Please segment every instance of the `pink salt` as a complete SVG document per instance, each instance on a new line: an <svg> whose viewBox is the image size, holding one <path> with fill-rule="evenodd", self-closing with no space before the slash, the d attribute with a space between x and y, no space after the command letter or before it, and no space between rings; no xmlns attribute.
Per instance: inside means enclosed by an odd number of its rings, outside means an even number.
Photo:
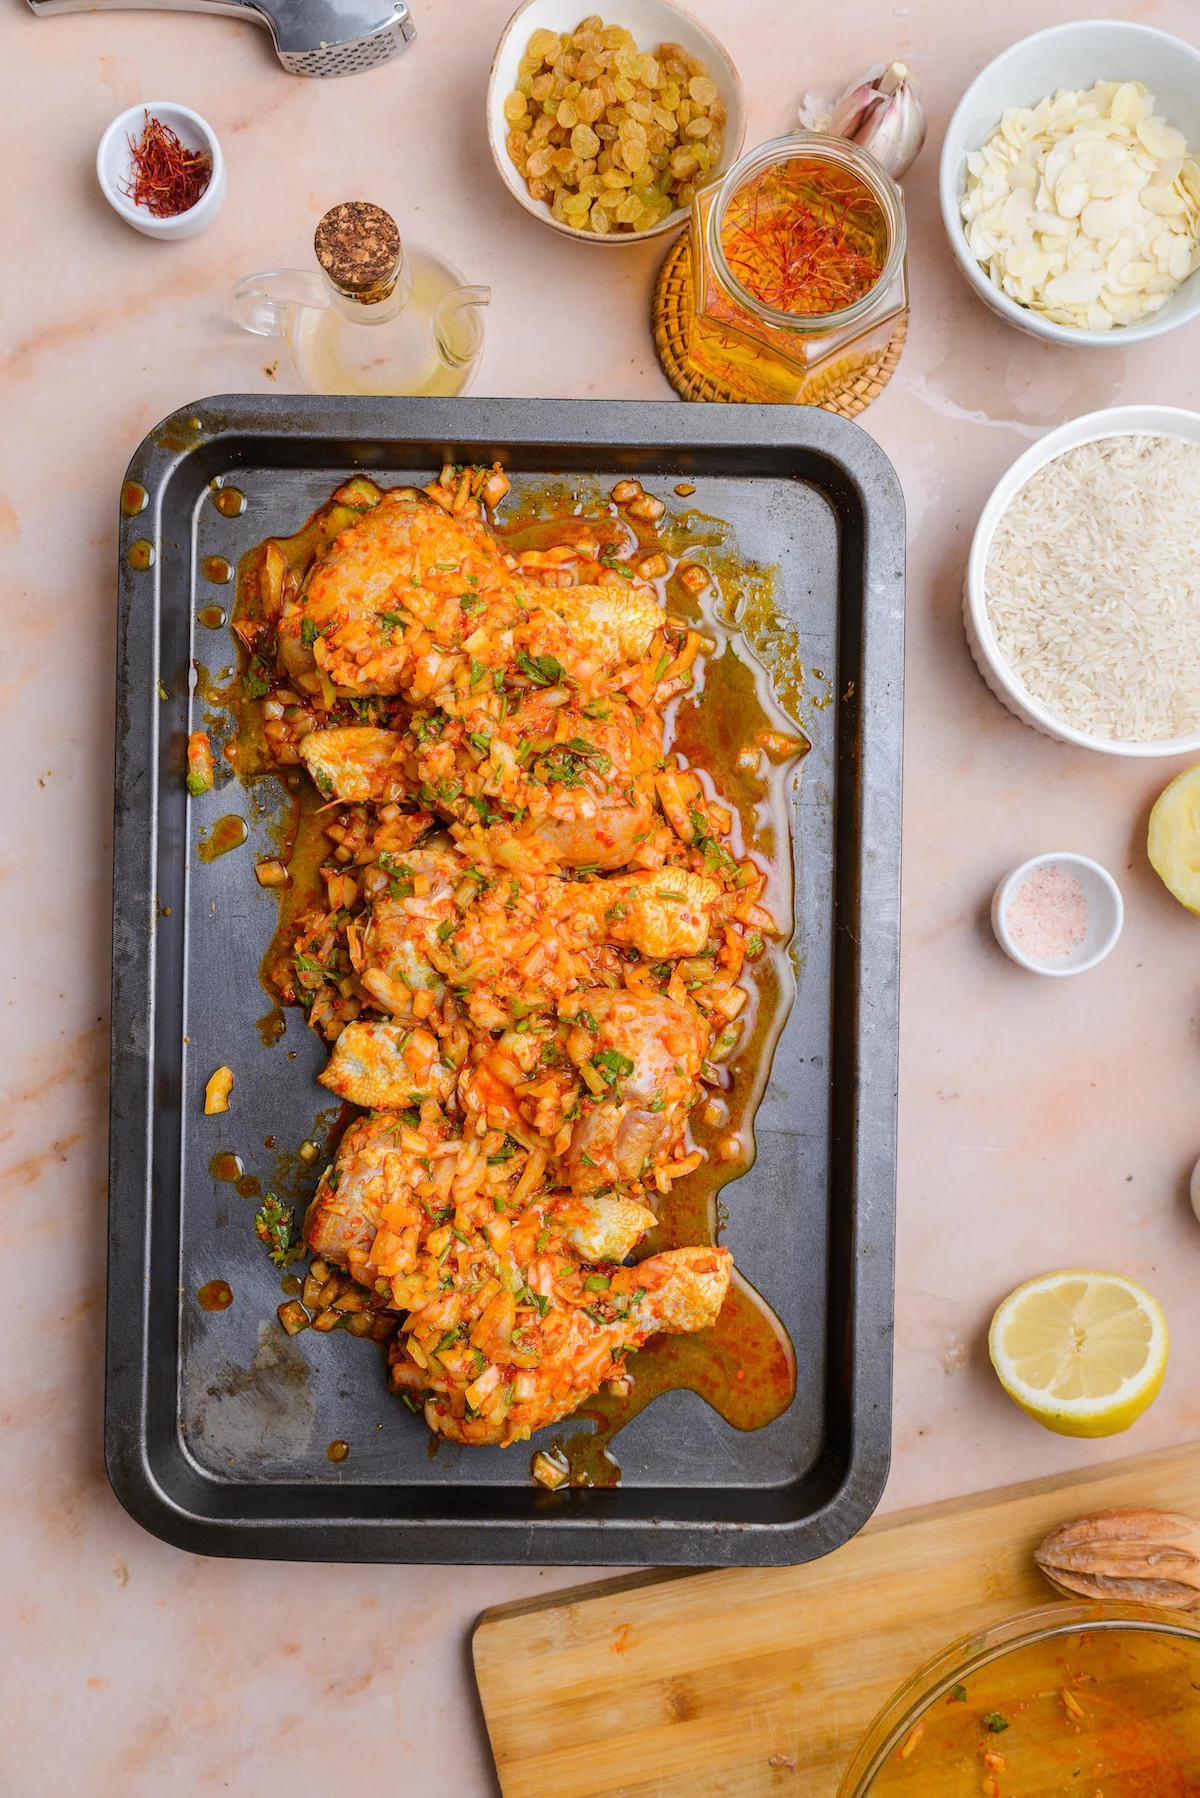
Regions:
<svg viewBox="0 0 1200 1798"><path fill-rule="evenodd" d="M1083 888L1077 877L1059 865L1047 864L1032 870L1019 884L1006 912L1005 920L1011 940L1030 959L1049 963L1065 959L1084 942L1088 920L1088 908Z"/></svg>

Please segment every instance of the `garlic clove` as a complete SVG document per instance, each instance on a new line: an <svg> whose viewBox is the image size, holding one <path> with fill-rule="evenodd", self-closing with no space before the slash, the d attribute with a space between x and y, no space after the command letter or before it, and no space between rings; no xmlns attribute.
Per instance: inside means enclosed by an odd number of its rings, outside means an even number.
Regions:
<svg viewBox="0 0 1200 1798"><path fill-rule="evenodd" d="M924 111L911 78L903 64L891 64L884 80L895 83L889 90L880 87L880 101L854 134L854 140L875 157L893 178L901 177L915 160L925 140L926 126Z"/></svg>
<svg viewBox="0 0 1200 1798"><path fill-rule="evenodd" d="M803 129L821 131L855 142L872 154L895 179L906 171L924 143L926 127L923 109L907 66L900 62L879 62L852 81L832 104L819 92L806 93L799 110L799 124Z"/></svg>
<svg viewBox="0 0 1200 1798"><path fill-rule="evenodd" d="M854 139L866 122L872 111L882 104L882 97L877 88L869 81L864 80L845 91L838 101L831 116L828 128L830 134L848 139Z"/></svg>

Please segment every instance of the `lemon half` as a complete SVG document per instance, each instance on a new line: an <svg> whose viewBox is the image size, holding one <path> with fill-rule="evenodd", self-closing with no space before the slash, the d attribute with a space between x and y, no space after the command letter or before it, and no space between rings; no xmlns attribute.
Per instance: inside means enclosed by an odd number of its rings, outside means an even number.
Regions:
<svg viewBox="0 0 1200 1798"><path fill-rule="evenodd" d="M1043 1426L1060 1434L1101 1438L1130 1428L1160 1391L1168 1359L1168 1332L1165 1316L1154 1298L1137 1283L1119 1275L1071 1269L1046 1275L1020 1286L997 1308L989 1334L989 1352L999 1379L1011 1398Z"/></svg>
<svg viewBox="0 0 1200 1798"><path fill-rule="evenodd" d="M1161 794L1150 814L1147 846L1150 862L1173 896L1194 913L1200 913L1200 763L1177 776Z"/></svg>

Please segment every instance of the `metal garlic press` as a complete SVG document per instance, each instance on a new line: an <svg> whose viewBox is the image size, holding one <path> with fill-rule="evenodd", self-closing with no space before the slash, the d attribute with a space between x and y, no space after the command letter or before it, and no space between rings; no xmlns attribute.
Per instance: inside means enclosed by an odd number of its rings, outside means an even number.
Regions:
<svg viewBox="0 0 1200 1798"><path fill-rule="evenodd" d="M416 35L406 0L28 0L33 11L40 16L72 12L126 9L168 9L217 14L258 23L270 31L280 60L286 70L299 76L324 77L349 75L391 59L404 50Z"/></svg>

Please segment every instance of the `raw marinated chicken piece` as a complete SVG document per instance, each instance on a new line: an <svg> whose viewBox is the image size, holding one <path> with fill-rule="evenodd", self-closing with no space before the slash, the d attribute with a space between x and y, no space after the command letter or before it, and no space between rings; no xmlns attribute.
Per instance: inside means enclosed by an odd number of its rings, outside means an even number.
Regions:
<svg viewBox="0 0 1200 1798"><path fill-rule="evenodd" d="M284 602L279 624L280 656L292 678L313 672L326 674L335 687L359 696L399 694L411 677L418 652L410 626L448 648L464 634L464 595L477 607L477 620L502 630L521 609L511 590L511 578L496 540L477 521L449 517L440 507L410 488L384 493L382 501L338 537L329 553L314 565L300 594Z"/></svg>
<svg viewBox="0 0 1200 1798"><path fill-rule="evenodd" d="M411 730L413 790L452 823L452 833L473 859L533 871L553 871L562 866L624 866L655 825L653 772L662 760L661 722L626 704L604 702L604 716L587 714L574 691L563 688L461 700L453 717L444 711L428 725L417 715Z"/></svg>
<svg viewBox="0 0 1200 1798"><path fill-rule="evenodd" d="M593 868L607 872L627 865L634 855L640 840L648 836L656 821L652 804L644 793L639 793L632 805L619 802L599 806L592 815L566 820L553 817L543 817L529 833L542 854L543 865L557 863L566 868ZM498 861L506 860L502 845L495 853Z"/></svg>
<svg viewBox="0 0 1200 1798"><path fill-rule="evenodd" d="M305 1222L305 1238L312 1252L352 1273L380 1305L409 1312L392 1365L393 1390L422 1396L429 1426L460 1442L513 1442L565 1415L605 1380L623 1374L622 1356L658 1331L691 1332L713 1324L727 1292L731 1263L728 1250L706 1247L671 1250L634 1266L599 1269L572 1251L562 1210L581 1211L581 1202L539 1192L541 1157L503 1154L499 1135L453 1139L441 1117L414 1125L383 1115L357 1121L345 1134L334 1168L325 1172Z"/></svg>
<svg viewBox="0 0 1200 1798"><path fill-rule="evenodd" d="M572 884L555 877L473 873L466 858L450 852L412 854L402 864L389 863L389 887L374 902L363 930L357 972L364 985L387 1010L403 1010L407 996L399 987L438 989L447 982L484 988L490 1005L517 991L544 997L546 1008L579 985L593 985L594 949L605 944L631 945L655 960L698 955L706 946L712 916L722 890L705 877L677 869ZM429 891L421 897L395 896L412 889L416 869L430 867Z"/></svg>
<svg viewBox="0 0 1200 1798"><path fill-rule="evenodd" d="M414 1184L426 1176L415 1155L425 1149L425 1140L393 1112L359 1119L348 1128L339 1146L335 1166L326 1170L307 1212L304 1228L305 1241L314 1254L341 1267L372 1291L382 1272L372 1253L386 1206L404 1203ZM392 1225L403 1234L428 1216L414 1203L410 1219L408 1211Z"/></svg>
<svg viewBox="0 0 1200 1798"><path fill-rule="evenodd" d="M388 1110L402 1109L430 1096L440 1101L448 1098L454 1087L456 1073L441 1061L438 1038L422 1027L406 1028L393 1023L354 1021L346 1025L337 1039L329 1063L317 1078L340 1098L365 1108Z"/></svg>
<svg viewBox="0 0 1200 1798"><path fill-rule="evenodd" d="M656 634L667 620L654 595L613 585L584 586L554 590L523 588L518 589L530 617L514 631L514 642L532 658L553 657L571 680L582 685L646 658Z"/></svg>
<svg viewBox="0 0 1200 1798"><path fill-rule="evenodd" d="M428 958L427 949L438 949L444 938L438 936L439 926L459 917L454 895L467 866L452 848L426 847L387 856L376 865L383 887L357 932L355 966L358 977L375 1002L392 1013L407 1011L414 991L441 991L445 978Z"/></svg>
<svg viewBox="0 0 1200 1798"><path fill-rule="evenodd" d="M654 1213L631 1198L611 1193L605 1194L558 1196L554 1201L548 1214L568 1245L586 1262L623 1262L656 1222Z"/></svg>
<svg viewBox="0 0 1200 1798"><path fill-rule="evenodd" d="M571 995L560 1012L574 1024L567 1041L567 1053L584 1074L590 1090L572 1134L567 1163L572 1189L579 1194L639 1179L654 1162L664 1160L682 1136L690 1106L698 1095L697 1082L710 1031L695 1009L656 993L616 992L602 988Z"/></svg>
<svg viewBox="0 0 1200 1798"><path fill-rule="evenodd" d="M608 881L568 887L578 918L593 907L600 908L606 940L635 947L651 961L698 956L707 945L713 913L722 891L711 879L674 866L650 873L620 876Z"/></svg>
<svg viewBox="0 0 1200 1798"><path fill-rule="evenodd" d="M313 731L303 737L299 745L300 756L322 795L353 803L369 802L381 805L405 798L409 789L403 773L404 737L396 731L366 726L350 726Z"/></svg>
<svg viewBox="0 0 1200 1798"><path fill-rule="evenodd" d="M464 1143L443 1119L417 1125L383 1111L355 1122L343 1138L333 1167L325 1171L305 1221L305 1238L313 1252L343 1268L372 1290L379 1278L412 1273L419 1245L433 1228L436 1205L422 1206L421 1199L449 1202L462 1193L466 1176L473 1170L481 1176L468 1195L472 1209L463 1219L465 1236L482 1222L494 1244L507 1242L513 1217L514 1194L528 1168L523 1199L542 1195L546 1158L506 1153L502 1132L494 1144L501 1153L478 1166L478 1156L463 1158ZM623 1261L655 1222L654 1213L629 1198L583 1198L552 1192L542 1199L537 1222L585 1262ZM395 1259L395 1245L374 1246L379 1229L413 1229L403 1265ZM379 1302L391 1303L390 1293Z"/></svg>
<svg viewBox="0 0 1200 1798"><path fill-rule="evenodd" d="M549 1254L536 1258L527 1269L529 1304L501 1290L476 1317L476 1304L455 1293L455 1305L412 1316L388 1350L392 1390L422 1400L428 1428L454 1441L474 1445L520 1442L572 1412L604 1382L625 1375L624 1356L658 1332L691 1333L714 1325L728 1290L733 1261L724 1248L684 1247L655 1256L633 1267L613 1270L602 1293L595 1290L597 1279Z"/></svg>

